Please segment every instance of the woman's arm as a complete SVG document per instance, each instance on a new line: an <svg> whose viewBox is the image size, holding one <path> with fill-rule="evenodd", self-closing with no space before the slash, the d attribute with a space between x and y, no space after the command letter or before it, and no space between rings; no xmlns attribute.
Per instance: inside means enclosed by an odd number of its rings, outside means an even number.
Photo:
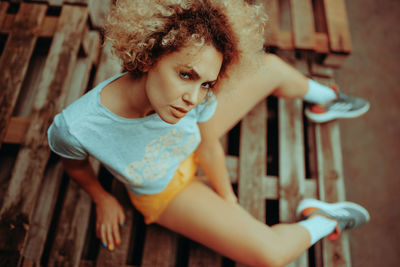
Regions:
<svg viewBox="0 0 400 267"><path fill-rule="evenodd" d="M195 153L198 161L203 170L210 181L213 187L220 196L225 199L233 203L237 203L237 199L232 188L225 160L225 154L221 144L218 137L214 133L212 125L206 122L199 124L202 140L200 144Z"/></svg>
<svg viewBox="0 0 400 267"><path fill-rule="evenodd" d="M68 175L78 183L92 198L96 206L96 234L101 240L104 246L112 250L114 249L114 244L119 245L121 241L119 230L119 226L125 222L125 215L122 207L116 199L101 186L88 159L82 160L77 160L62 158L63 165Z"/></svg>
<svg viewBox="0 0 400 267"><path fill-rule="evenodd" d="M96 204L100 202L105 197L110 194L101 186L88 159L82 160L76 160L72 159L62 158L64 168L68 175L76 181L91 197Z"/></svg>

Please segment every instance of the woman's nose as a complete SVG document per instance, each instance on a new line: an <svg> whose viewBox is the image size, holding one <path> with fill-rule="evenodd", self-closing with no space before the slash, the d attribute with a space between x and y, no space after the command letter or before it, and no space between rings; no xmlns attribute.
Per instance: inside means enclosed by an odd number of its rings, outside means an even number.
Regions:
<svg viewBox="0 0 400 267"><path fill-rule="evenodd" d="M183 100L189 105L196 105L199 100L200 92L201 89L199 87L195 86L193 87L188 89L183 95Z"/></svg>

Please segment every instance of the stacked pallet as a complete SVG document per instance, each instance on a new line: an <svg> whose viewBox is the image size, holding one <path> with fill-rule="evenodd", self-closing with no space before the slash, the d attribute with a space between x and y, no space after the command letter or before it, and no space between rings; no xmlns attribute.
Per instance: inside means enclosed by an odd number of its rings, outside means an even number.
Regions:
<svg viewBox="0 0 400 267"><path fill-rule="evenodd" d="M260 2L264 4L266 11L269 16L269 25L266 32L266 45L285 50L306 50L314 52L319 62L334 67L340 67L351 52L352 48L351 38L349 28L345 0L304 0L300 1L296 0L259 0L255 2Z"/></svg>
<svg viewBox="0 0 400 267"><path fill-rule="evenodd" d="M236 266L233 262L196 243L156 225L145 226L141 215L132 207L123 186L93 159L92 162L104 187L115 195L122 204L127 217L126 225L122 230L122 243L112 252L104 249L94 234L95 210L89 196L65 175L57 156L51 153L47 144L46 131L56 113L101 81L121 71L117 63L110 56L107 47L101 48L99 30L109 6L90 0L48 0L47 4L39 3L0 2L0 198L0 266ZM271 97L253 109L224 139L227 150L227 163L233 184L238 194L240 203L256 218L268 224L295 221L294 214L298 201L307 196L329 201L345 200L338 124L334 122L318 125L303 120L303 106L300 100L284 100ZM311 1L263 0L269 16L266 47L284 58L307 76L329 84L333 83L333 67L339 66L352 50L346 19L344 0L317 0ZM350 266L349 244L347 234L335 242L325 240L300 257L290 266Z"/></svg>
<svg viewBox="0 0 400 267"><path fill-rule="evenodd" d="M41 3L25 3L17 4L6 2L0 2L0 24L1 40L0 77L1 90L0 101L0 131L1 157L0 180L1 187L0 236L1 266L17 266L24 257L31 260L23 263L40 262L53 214L60 207L56 205L64 171L58 161L51 157L47 142L46 131L56 113L84 93L94 80L102 80L108 77L107 70L100 66L107 58L101 55L99 31L91 29L88 6L82 5L73 5L51 6ZM74 207L78 208L75 218L71 213L66 214L67 218L72 220L68 226L68 222L63 222L57 235L57 244L63 244L58 240L65 238L64 242L73 241L69 252L80 253L80 248L83 244L86 231L85 222L89 217L84 214L85 209L90 212L91 200L72 183L68 186L66 202L63 207L71 211ZM68 227L77 222L79 230L71 235L69 231L62 233L62 227ZM68 256L62 261L70 263L75 259ZM71 202L78 201L84 204L68 203L69 193ZM57 259L57 251L50 253ZM79 263L80 254L75 257Z"/></svg>

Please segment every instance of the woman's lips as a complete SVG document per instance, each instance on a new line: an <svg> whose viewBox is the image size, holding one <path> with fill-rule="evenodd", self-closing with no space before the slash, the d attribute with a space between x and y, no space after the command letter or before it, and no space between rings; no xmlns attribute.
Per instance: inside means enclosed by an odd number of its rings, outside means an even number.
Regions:
<svg viewBox="0 0 400 267"><path fill-rule="evenodd" d="M183 118L185 116L188 111L186 109L178 107L172 106L171 105L171 110L174 117L179 118Z"/></svg>

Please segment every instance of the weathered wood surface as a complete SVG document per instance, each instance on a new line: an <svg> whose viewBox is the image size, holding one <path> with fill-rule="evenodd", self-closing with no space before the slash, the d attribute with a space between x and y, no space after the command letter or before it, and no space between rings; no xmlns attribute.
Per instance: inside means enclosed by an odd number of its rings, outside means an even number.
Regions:
<svg viewBox="0 0 400 267"><path fill-rule="evenodd" d="M94 80L93 85L95 86L106 79L119 73L121 73L122 69L121 65L119 61L116 57L112 55L111 50L111 44L107 41L102 47L97 71Z"/></svg>
<svg viewBox="0 0 400 267"><path fill-rule="evenodd" d="M55 235L55 239L50 254L49 261L49 265L78 265L82 255L90 214L91 206L92 202L88 194L73 181L70 179L57 229ZM99 37L97 32L84 31L83 40L87 40L87 47L89 54L85 57L78 57L76 61L71 80L70 88L62 106L67 106L82 95L86 91L94 56L98 56L99 50ZM94 167L96 174L98 171L98 166Z"/></svg>
<svg viewBox="0 0 400 267"><path fill-rule="evenodd" d="M74 181L70 179L64 204L61 208L61 212L60 221L57 226L56 235L54 242L51 249L49 261L49 266L77 266L81 258L83 248L90 215L91 201L90 196Z"/></svg>
<svg viewBox="0 0 400 267"><path fill-rule="evenodd" d="M23 266L39 266L40 260L48 233L54 207L62 177L62 169L60 163L50 162L44 172L48 156L48 148L43 134L55 113L81 95L83 91L70 92L68 96L64 91L66 87L86 89L92 63L98 67L94 81L94 85L121 71L119 64L109 53L108 47L103 47L101 56L97 58L98 52L99 36L79 22L75 22L74 31L79 30L75 35L71 32L65 35L79 40L67 41L81 47L80 56L76 59L78 48L70 48L70 53L65 68L60 67L61 62L46 63L39 76L40 86L45 85L35 101L35 106L29 118L11 117L4 139L7 143L22 144L15 166L23 167L19 173L13 169L9 186L5 195L6 203L15 210L8 214L3 206L0 213L0 235L5 232L16 236L16 242L4 245L0 236L0 251L6 249L10 252L7 258L1 258L0 265L7 261L17 262L21 255L10 251L23 248ZM308 123L308 136L316 142L309 142L309 159L311 179L305 179L302 127L301 103L297 101L289 101L281 100L279 109L280 159L279 176L266 176L266 146L259 147L266 139L266 111L256 110L265 108L265 103L250 112L242 124L240 156L227 156L227 163L232 183L238 183L240 202L252 212L258 219L265 221L265 199L280 200L280 222L290 222L294 220L294 209L300 199L304 197L321 198L329 201L340 200L344 195L339 151L335 147L340 141L336 126L316 125ZM63 208L48 262L54 265L92 266L127 266L128 253L138 249L132 242L140 228L137 222L141 220L133 209L124 192L122 185L114 181L113 191L123 205L127 216L127 225L122 229L122 244L112 252L100 247L97 257L94 261L81 260L88 225L91 206L90 198L71 182L63 204ZM174 266L179 262L180 245L180 236L157 226L146 227L145 242L141 266ZM347 234L335 242L324 240L316 250L317 266L348 266L350 259ZM292 49L301 47L294 45L296 41L295 33L304 35L304 43L311 42L306 38L311 31L297 32L279 28L281 11L278 0L264 0L271 7L270 20L275 21L272 42L281 48ZM223 257L197 243L188 241L187 258L188 266L221 266ZM65 49L67 40L57 35L61 28L62 21L61 17L45 17L35 32L35 36L54 37L56 45ZM49 65L64 73L64 77L54 77L61 90L50 98L47 91L51 86L42 73L50 70ZM315 38L316 52L329 53L328 34L316 26ZM21 198L25 190L10 198L12 186L16 189L16 180L20 183L31 183L34 190L41 195L36 203L34 193ZM13 25L18 15L8 14L0 17L0 32L11 35ZM333 74L332 68L312 63L310 70L311 74L329 80ZM50 111L53 115L43 116L43 104L52 98ZM290 266L307 266L307 256L304 255ZM306 11L293 11L291 22L294 29L299 14ZM7 2L0 2L0 15L5 13ZM26 110L20 110L19 114L27 113L31 108L29 103ZM301 7L309 12L310 1ZM305 4L291 1L292 6ZM87 20L88 15L82 13L82 20ZM60 53L53 53L53 57L60 57ZM32 177L25 177L29 169ZM320 0L311 2L322 5ZM30 218L34 206L34 216ZM33 184L31 179L36 179Z"/></svg>
<svg viewBox="0 0 400 267"><path fill-rule="evenodd" d="M95 266L97 267L118 266L124 266L126 263L129 255L128 254L130 250L131 235L136 233L138 225L137 223L138 219L138 212L135 213L132 205L131 204L125 188L121 183L114 179L112 187L112 192L113 194L121 204L123 207L126 218L124 227L120 227L121 243L120 245L115 247L115 250L111 252L107 249L100 246L100 250L97 258Z"/></svg>
<svg viewBox="0 0 400 267"><path fill-rule="evenodd" d="M95 28L100 29L104 24L105 23L105 19L111 7L113 1L111 0L88 0L89 10L89 14L92 24Z"/></svg>
<svg viewBox="0 0 400 267"><path fill-rule="evenodd" d="M20 144L24 141L26 132L29 127L30 123L29 119L20 117L12 117L10 120L6 133L3 140L4 143Z"/></svg>
<svg viewBox="0 0 400 267"><path fill-rule="evenodd" d="M301 99L279 99L278 106L279 144L279 193L279 221L286 223L293 223L297 221L295 214L298 203L304 198L306 189L305 178L304 138L303 121L303 107ZM291 267L298 266L308 266L308 258L307 251L293 262L287 265ZM299 60L295 66L303 73L306 68L306 63Z"/></svg>
<svg viewBox="0 0 400 267"><path fill-rule="evenodd" d="M274 47L285 50L310 50L325 56L320 59L324 64L333 67L338 67L342 65L352 50L351 37L348 23L346 7L343 0L305 0L301 1L291 0L258 0L257 3L262 3L269 17L265 30L266 34L265 43L265 47Z"/></svg>
<svg viewBox="0 0 400 267"><path fill-rule="evenodd" d="M24 258L29 260L35 263L39 266L44 249L45 244L52 219L54 210L57 208L56 204L59 192L63 174L63 168L61 162L53 160L48 166L45 173L34 214L32 218L32 222L29 231L25 247L24 246L23 254Z"/></svg>
<svg viewBox="0 0 400 267"><path fill-rule="evenodd" d="M61 110L62 104L69 88L72 73L87 16L87 8L81 7L64 6L62 10L57 33L55 34L40 84L41 89L36 97L34 106L30 118L30 124L23 145L18 154L0 212L1 225L0 230L0 244L2 249L13 250L21 250L31 221L32 210L36 201L39 187L43 177L44 169L50 153L47 143L46 132L55 113ZM30 185L29 187L20 185Z"/></svg>
<svg viewBox="0 0 400 267"><path fill-rule="evenodd" d="M262 101L242 119L241 125L240 144L239 173L239 184L238 188L239 198L239 203L252 215L260 221L265 222L265 199L262 190L262 180L266 173L266 124L267 114L265 101Z"/></svg>
<svg viewBox="0 0 400 267"><path fill-rule="evenodd" d="M143 267L151 267L155 266L166 267L170 267L175 266L176 262L176 258L178 239L178 235L160 226L154 224L148 226L146 230L146 236L144 249L143 253L142 264Z"/></svg>
<svg viewBox="0 0 400 267"><path fill-rule="evenodd" d="M305 0L301 1L295 0L290 0L291 8L292 25L294 37L294 41L296 48L301 49L307 49L311 50L315 49L316 45L315 32L315 27L313 9L311 0Z"/></svg>
<svg viewBox="0 0 400 267"><path fill-rule="evenodd" d="M275 46L279 46L281 45L280 38L280 33L279 12L279 1L277 0L266 0L262 1L260 0L257 2L263 2L265 10L265 11L268 15L268 25L265 29L266 43L269 45Z"/></svg>
<svg viewBox="0 0 400 267"><path fill-rule="evenodd" d="M106 17L110 10L113 2L112 0L30 0L28 1L37 4L37 3L46 4L53 7L60 7L67 4L73 5L77 5L88 6L89 11L89 15L92 27L96 29L101 29L104 25ZM55 30L54 23L49 23L52 21L58 19L55 17L47 17L44 23L45 25L39 33L39 36L44 36L51 37ZM14 3L18 3L27 2L27 0L2 0L7 2L1 2L5 4L0 5L0 27L0 31L5 30L1 26L1 19L5 18L5 16L1 16L3 14L1 10L8 8L9 2ZM12 17L15 15L7 15L8 17L6 20L8 25L4 26L6 31L8 31L8 27L12 21Z"/></svg>
<svg viewBox="0 0 400 267"><path fill-rule="evenodd" d="M338 53L345 52L350 53L352 49L351 37L350 33L348 20L347 15L346 5L344 0L323 0L328 33L329 35L329 44L332 51Z"/></svg>
<svg viewBox="0 0 400 267"><path fill-rule="evenodd" d="M280 99L279 102L279 156L280 206L280 222L296 222L295 213L298 202L304 197L305 191L305 176L303 132L302 115L302 102L299 100L294 100Z"/></svg>
<svg viewBox="0 0 400 267"><path fill-rule="evenodd" d="M320 199L329 202L345 201L345 192L341 152L339 124L336 121L316 126L316 140L318 163L318 174ZM323 253L323 258L324 266L351 266L350 250L350 246L348 237L348 233L343 233L340 239L334 241L330 241L326 239L322 239Z"/></svg>
<svg viewBox="0 0 400 267"><path fill-rule="evenodd" d="M195 242L190 242L190 246L189 257L188 267L200 267L204 266L211 267L217 267L221 266L222 262L222 256L211 250Z"/></svg>
<svg viewBox="0 0 400 267"><path fill-rule="evenodd" d="M8 8L9 8L9 3L7 2L0 2L0 29L3 24L6 17L6 13Z"/></svg>
<svg viewBox="0 0 400 267"><path fill-rule="evenodd" d="M44 5L40 5L23 3L16 17L3 52L0 59L0 85L2 89L0 95L0 147L7 130L11 116L21 88L37 38L35 32L41 24L44 18L47 7Z"/></svg>
<svg viewBox="0 0 400 267"><path fill-rule="evenodd" d="M39 2L43 3L44 2L51 6L61 6L65 4L72 4L83 5L87 5L89 1L90 0L29 0L32 2ZM24 1L26 0L9 0L10 2L15 3L19 3Z"/></svg>

